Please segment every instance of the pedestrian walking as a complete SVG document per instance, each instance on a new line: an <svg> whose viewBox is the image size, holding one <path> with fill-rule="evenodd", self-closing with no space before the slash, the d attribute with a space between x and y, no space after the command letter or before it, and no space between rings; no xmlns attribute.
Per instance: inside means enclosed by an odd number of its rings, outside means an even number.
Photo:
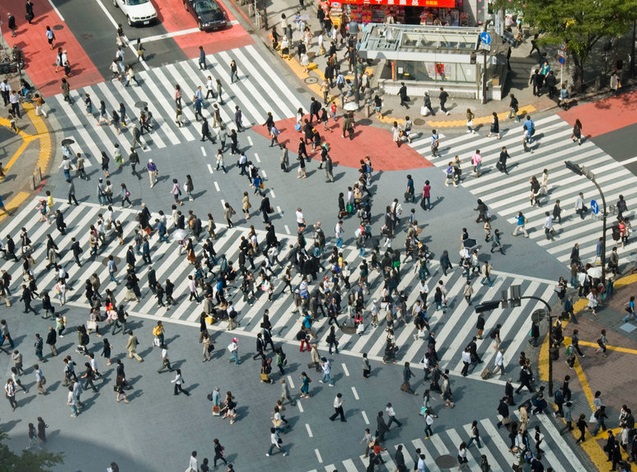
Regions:
<svg viewBox="0 0 637 472"><path fill-rule="evenodd" d="M191 396L189 392L183 389L183 384L184 386L185 382L181 373L181 370L178 368L175 370L176 374L175 378L170 382L174 384L174 395L180 395L178 394L183 393L189 396Z"/></svg>
<svg viewBox="0 0 637 472"><path fill-rule="evenodd" d="M389 431L392 424L395 423L399 427L403 426L401 422L397 420L396 415L396 413L392 405L392 403L387 403L386 405L385 412L387 413L389 420L387 424L387 431Z"/></svg>
<svg viewBox="0 0 637 472"><path fill-rule="evenodd" d="M285 451L282 446L283 441L280 437L279 433L274 427L270 427L270 446L265 456L269 457L273 454L274 448L281 452L284 457L288 455L288 452Z"/></svg>
<svg viewBox="0 0 637 472"><path fill-rule="evenodd" d="M130 359L134 358L138 360L139 363L143 362L142 358L137 352L137 347L139 343L137 337L132 333L134 332L128 329L127 333L129 337L128 338L126 348L128 353L127 357Z"/></svg>
<svg viewBox="0 0 637 472"><path fill-rule="evenodd" d="M344 401L341 393L337 393L337 394L333 402L334 414L328 418L333 422L339 415L342 423L347 421L345 417L343 407Z"/></svg>
<svg viewBox="0 0 637 472"><path fill-rule="evenodd" d="M215 455L214 454L213 463L213 467L216 468L217 466L217 461L223 461L224 465L228 465L228 463L224 456L225 452L225 448L221 445L219 439L215 438L214 440L213 438L213 447Z"/></svg>
<svg viewBox="0 0 637 472"><path fill-rule="evenodd" d="M440 110L446 114L446 115L450 115L450 113L445 107L445 105L449 97L449 94L445 91L443 87L440 87L439 100L440 106Z"/></svg>

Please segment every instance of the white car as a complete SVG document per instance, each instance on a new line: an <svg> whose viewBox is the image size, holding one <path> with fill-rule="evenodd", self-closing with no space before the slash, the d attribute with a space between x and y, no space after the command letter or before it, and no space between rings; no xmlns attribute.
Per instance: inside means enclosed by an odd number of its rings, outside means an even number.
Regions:
<svg viewBox="0 0 637 472"><path fill-rule="evenodd" d="M115 7L119 7L126 17L129 26L142 25L147 25L157 20L157 13L153 5L150 0L113 0L113 4Z"/></svg>

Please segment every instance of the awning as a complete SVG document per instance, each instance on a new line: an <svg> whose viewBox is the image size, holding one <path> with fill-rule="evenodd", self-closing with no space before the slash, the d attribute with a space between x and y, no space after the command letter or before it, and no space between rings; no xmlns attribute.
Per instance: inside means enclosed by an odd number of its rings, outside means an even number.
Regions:
<svg viewBox="0 0 637 472"><path fill-rule="evenodd" d="M341 1L331 2L332 6L341 6L338 4L354 4L375 5L413 7L445 8L456 8L456 0L339 0Z"/></svg>

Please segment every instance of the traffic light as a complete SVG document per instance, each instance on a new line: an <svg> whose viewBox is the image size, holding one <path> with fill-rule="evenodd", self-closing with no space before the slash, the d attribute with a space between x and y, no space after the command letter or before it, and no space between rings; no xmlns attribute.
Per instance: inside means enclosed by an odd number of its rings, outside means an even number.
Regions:
<svg viewBox="0 0 637 472"><path fill-rule="evenodd" d="M571 161L566 161L564 162L567 168L573 172L578 175L583 175L583 172L579 164L577 164Z"/></svg>
<svg viewBox="0 0 637 472"><path fill-rule="evenodd" d="M484 302L480 304L476 305L475 309L476 313L481 313L494 310L500 306L500 302L499 300L497 301L492 301Z"/></svg>
<svg viewBox="0 0 637 472"><path fill-rule="evenodd" d="M501 291L501 307L504 309L508 308L508 300L507 293L506 289L502 290Z"/></svg>
<svg viewBox="0 0 637 472"><path fill-rule="evenodd" d="M521 306L521 289L520 285L513 285L511 286L510 287L510 292L511 306L513 307L517 307Z"/></svg>

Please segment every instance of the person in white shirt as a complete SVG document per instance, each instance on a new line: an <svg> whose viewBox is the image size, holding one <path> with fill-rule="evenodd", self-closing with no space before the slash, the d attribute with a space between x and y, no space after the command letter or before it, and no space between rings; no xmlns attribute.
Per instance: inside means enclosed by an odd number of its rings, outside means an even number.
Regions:
<svg viewBox="0 0 637 472"><path fill-rule="evenodd" d="M575 207L575 212L584 220L585 216L587 209L585 205L583 193L581 191L576 198Z"/></svg>
<svg viewBox="0 0 637 472"><path fill-rule="evenodd" d="M553 240L554 229L553 228L553 217L550 212L546 211L545 214L546 217L544 225L544 231L547 239L549 240Z"/></svg>
<svg viewBox="0 0 637 472"><path fill-rule="evenodd" d="M289 454L282 448L282 441L276 429L273 426L270 430L271 436L271 441L269 449L265 456L271 456L275 448L282 452L284 457Z"/></svg>
<svg viewBox="0 0 637 472"><path fill-rule="evenodd" d="M417 472L425 472L425 454L420 454L417 465Z"/></svg>
<svg viewBox="0 0 637 472"><path fill-rule="evenodd" d="M306 222L301 208L297 208L296 213L296 220L299 234L300 233L302 233L306 227Z"/></svg>
<svg viewBox="0 0 637 472"><path fill-rule="evenodd" d="M495 367L493 372L494 376L499 370L501 376L505 374L504 363L503 349L499 349L497 352L495 362Z"/></svg>
<svg viewBox="0 0 637 472"><path fill-rule="evenodd" d="M179 395L179 393L183 393L187 395L188 396L190 396L190 393L182 388L182 386L185 382L181 374L181 370L180 369L176 369L176 374L175 378L170 382L174 384L174 395Z"/></svg>
<svg viewBox="0 0 637 472"><path fill-rule="evenodd" d="M214 90L215 86L215 82L212 77L213 76L208 76L208 78L206 84L207 93L206 94L205 99L207 99L210 97L215 98L216 96Z"/></svg>
<svg viewBox="0 0 637 472"><path fill-rule="evenodd" d="M402 427L402 423L396 419L396 413L391 403L387 403L385 411L387 412L389 419L387 426L388 432L390 428L392 423L396 423L398 427Z"/></svg>
<svg viewBox="0 0 637 472"><path fill-rule="evenodd" d="M198 462L197 457L197 451L193 451L190 458L189 463L189 468L188 472L199 472Z"/></svg>

